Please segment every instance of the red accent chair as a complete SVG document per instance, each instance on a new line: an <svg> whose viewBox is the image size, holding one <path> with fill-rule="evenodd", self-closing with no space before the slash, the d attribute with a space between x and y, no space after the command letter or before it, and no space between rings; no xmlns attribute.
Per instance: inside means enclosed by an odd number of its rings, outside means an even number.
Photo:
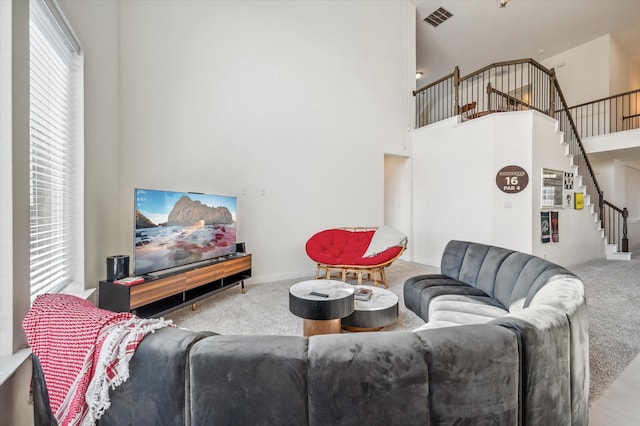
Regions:
<svg viewBox="0 0 640 426"><path fill-rule="evenodd" d="M388 266L400 256L406 248L404 244L390 247L384 251L373 256L364 256L377 228L336 228L318 232L309 239L306 244L306 251L309 257L317 263L316 279L321 278L331 279L332 273L337 273L342 281L346 281L347 275L351 273L358 279L358 285L362 285L363 274L367 280L373 281L376 287L379 281L388 289L388 285L384 268Z"/></svg>

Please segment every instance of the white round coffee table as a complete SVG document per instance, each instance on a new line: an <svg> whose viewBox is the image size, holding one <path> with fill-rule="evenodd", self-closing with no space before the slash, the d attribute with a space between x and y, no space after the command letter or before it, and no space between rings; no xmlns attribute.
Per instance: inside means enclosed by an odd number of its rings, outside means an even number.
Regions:
<svg viewBox="0 0 640 426"><path fill-rule="evenodd" d="M311 336L319 334L341 333L341 319L353 313L354 309L354 289L350 284L334 280L309 280L292 285L289 292L289 308L292 313L304 319L303 326L303 336Z"/></svg>
<svg viewBox="0 0 640 426"><path fill-rule="evenodd" d="M352 314L342 319L341 323L343 328L350 331L377 331L390 324L396 321L398 317L398 297L391 291L376 287L370 286L361 286L374 291L369 301L355 300L355 309Z"/></svg>

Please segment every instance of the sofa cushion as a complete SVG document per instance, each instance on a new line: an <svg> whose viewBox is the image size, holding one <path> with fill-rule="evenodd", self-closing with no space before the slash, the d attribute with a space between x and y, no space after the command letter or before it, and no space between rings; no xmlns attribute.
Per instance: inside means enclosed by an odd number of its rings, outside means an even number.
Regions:
<svg viewBox="0 0 640 426"><path fill-rule="evenodd" d="M190 406L190 421L186 424L201 425L274 425L278 424L303 425L308 424L307 397L307 339L301 336L224 336L220 335L204 339L194 345L189 355L189 379L191 384L189 392Z"/></svg>
<svg viewBox="0 0 640 426"><path fill-rule="evenodd" d="M487 295L481 290L462 283L455 284L435 285L425 287L420 294L420 307L419 314L426 322L429 318L431 309L431 302L439 296L448 295L454 295L477 296L486 297Z"/></svg>
<svg viewBox="0 0 640 426"><path fill-rule="evenodd" d="M514 252L514 251L498 247L491 247L486 254L483 264L481 266L476 283L476 287L482 290L490 296L493 297L495 296L494 292L495 288L496 277L505 259Z"/></svg>
<svg viewBox="0 0 640 426"><path fill-rule="evenodd" d="M416 332L422 330L427 330L431 329L449 327L458 326L462 325L462 324L445 321L430 321L411 331Z"/></svg>
<svg viewBox="0 0 640 426"><path fill-rule="evenodd" d="M486 323L509 313L503 306L494 299L488 296L458 295L448 294L433 298L430 305L428 321L443 321L458 324L479 324Z"/></svg>
<svg viewBox="0 0 640 426"><path fill-rule="evenodd" d="M404 301L407 308L413 311L424 319L420 311L420 295L425 287L440 285L463 285L463 284L453 279L441 274L426 274L412 277L405 281L403 289Z"/></svg>
<svg viewBox="0 0 640 426"><path fill-rule="evenodd" d="M426 350L417 335L411 332L400 332L382 333L356 333L312 336L309 340L308 365L309 425L426 425L430 416L430 402Z"/></svg>

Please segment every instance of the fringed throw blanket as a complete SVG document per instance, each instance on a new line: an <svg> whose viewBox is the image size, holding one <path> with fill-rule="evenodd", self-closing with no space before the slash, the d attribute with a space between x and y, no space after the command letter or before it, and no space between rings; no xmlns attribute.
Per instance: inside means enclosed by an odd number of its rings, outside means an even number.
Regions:
<svg viewBox="0 0 640 426"><path fill-rule="evenodd" d="M74 296L55 294L48 294L37 297L23 322L29 345L41 363L49 395L51 409L60 425L93 425L110 405L108 391L127 380L129 376L128 364L138 345L146 334L172 324L162 319L141 319L129 313L116 313L96 308L92 303Z"/></svg>

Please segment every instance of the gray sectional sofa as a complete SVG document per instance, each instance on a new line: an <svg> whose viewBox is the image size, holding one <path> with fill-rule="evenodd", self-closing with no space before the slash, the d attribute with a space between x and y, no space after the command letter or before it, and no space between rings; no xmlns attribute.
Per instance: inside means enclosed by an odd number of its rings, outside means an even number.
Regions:
<svg viewBox="0 0 640 426"><path fill-rule="evenodd" d="M588 395L588 349L585 299L581 281L565 269L541 259L518 252L469 242L451 241L443 254L441 274L417 276L405 282L405 304L428 322L423 329L403 332L348 333L310 337L284 336L241 336L219 335L166 328L144 338L131 361L129 380L111 392L112 404L99 423L106 425L447 425L587 425Z"/></svg>
<svg viewBox="0 0 640 426"><path fill-rule="evenodd" d="M518 384L518 424L533 425L588 425L589 364L587 310L583 284L579 278L562 267L537 257L507 249L464 241L450 241L444 251L441 261L441 274L417 276L405 281L404 292L405 305L427 322L415 332L420 338L431 331L451 332L457 328L473 328L475 323L507 330L517 338L517 350L510 353L504 348L506 358L517 357L518 371L512 377ZM488 378L476 387L466 386L456 397L470 402L482 394L501 395L500 399L508 400L506 385L501 390L501 384ZM468 346L469 342L459 342L474 356L482 355ZM468 361L466 357L457 361L451 368L459 368ZM485 340L492 341L492 336L486 335Z"/></svg>

